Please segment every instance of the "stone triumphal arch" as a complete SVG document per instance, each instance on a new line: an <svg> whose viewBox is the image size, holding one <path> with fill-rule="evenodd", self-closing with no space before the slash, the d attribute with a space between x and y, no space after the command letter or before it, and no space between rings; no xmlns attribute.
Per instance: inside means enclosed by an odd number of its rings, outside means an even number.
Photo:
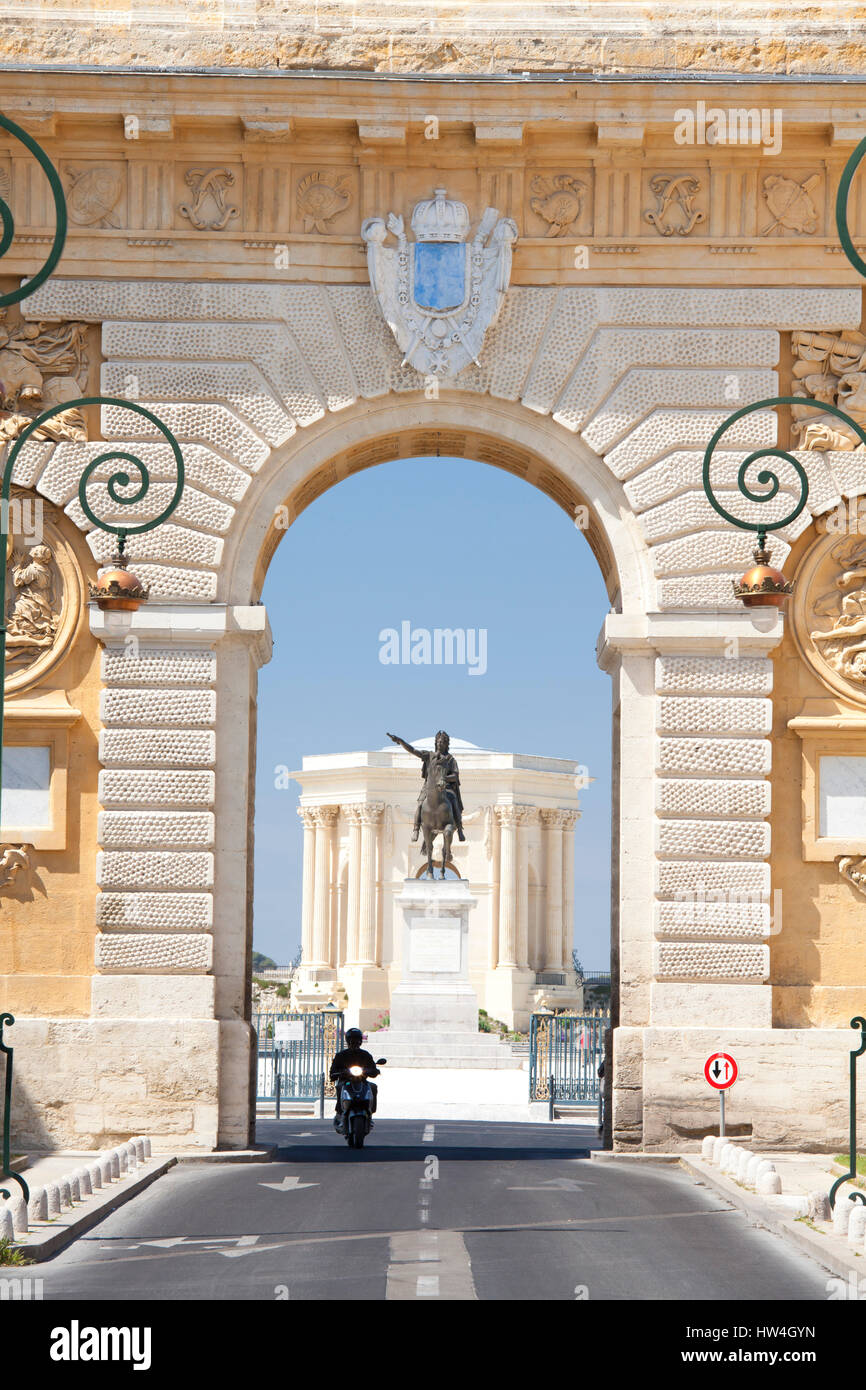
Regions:
<svg viewBox="0 0 866 1390"><path fill-rule="evenodd" d="M107 537L90 529L75 494L81 467L111 443L138 454L152 471L153 516L173 487L173 457L141 418L112 406L24 449L14 480L18 494L43 499L57 572L50 662L24 660L7 695L7 743L49 748L41 827L28 826L14 800L2 839L25 855L0 887L0 1003L14 1012L20 1139L86 1147L144 1129L166 1148L244 1147L252 1134L249 974L256 679L272 641L260 595L269 560L297 514L342 478L387 460L439 453L481 460L528 480L572 515L596 555L611 599L597 654L612 682L614 721L612 1143L665 1149L689 1142L713 1121L700 1074L704 1057L724 1043L742 1071L729 1120L758 1144L830 1144L844 1135L849 1016L862 1007L864 933L858 858L866 832L850 793L866 755L866 689L828 598L858 566L857 540L827 527L840 502L866 491L863 455L837 436L809 440L810 508L775 540L775 561L805 576L787 617L754 618L733 599L731 583L749 563L749 541L712 511L700 485L703 448L735 407L788 391L849 391L863 352L861 291L836 244L830 194L862 128L855 85L827 97L806 80L784 83L785 143L771 160L757 144L682 146L678 111L695 103L694 83L572 75L442 79L230 71L213 73L46 70L38 102L26 71L4 73L2 110L43 142L65 180L72 230L60 270L4 321L6 367L28 362L27 390L4 383L6 409L25 410L59 378L151 407L182 442L188 485L172 520L129 546L151 600L131 617L87 608L83 581L110 552ZM388 313L388 252L423 202L448 221L447 243L477 247L482 341L456 371ZM22 235L3 263L12 284L32 273L51 224L43 186L11 139L0 139L0 166ZM733 500L740 459L789 428L766 409L739 421L718 453L715 484ZM758 78L737 86L742 105L761 107L767 91ZM726 88L707 74L705 97L724 105ZM851 225L866 232L859 193Z"/></svg>

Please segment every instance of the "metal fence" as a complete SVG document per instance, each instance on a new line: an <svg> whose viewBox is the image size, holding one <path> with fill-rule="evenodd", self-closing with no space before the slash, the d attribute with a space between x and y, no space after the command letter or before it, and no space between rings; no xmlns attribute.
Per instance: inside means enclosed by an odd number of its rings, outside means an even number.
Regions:
<svg viewBox="0 0 866 1390"><path fill-rule="evenodd" d="M279 1096L282 1101L311 1100L336 1094L328 1076L333 1056L344 1046L344 1017L342 1012L324 1011L305 1013L274 1012L253 1014L252 1020L258 1039L257 1074L257 1101L276 1101L279 1081Z"/></svg>
<svg viewBox="0 0 866 1390"><path fill-rule="evenodd" d="M577 1015L533 1014L531 1018L530 1041L530 1070L529 1101L552 1101L561 1106L597 1104L600 1092L598 1069L604 1055L604 1035L610 1024L610 1014L602 1012Z"/></svg>

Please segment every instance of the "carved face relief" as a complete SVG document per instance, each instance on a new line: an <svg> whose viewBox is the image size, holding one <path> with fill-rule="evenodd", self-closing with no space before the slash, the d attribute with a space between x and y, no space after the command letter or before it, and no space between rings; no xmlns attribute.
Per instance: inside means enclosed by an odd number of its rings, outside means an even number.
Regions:
<svg viewBox="0 0 866 1390"><path fill-rule="evenodd" d="M792 612L794 637L803 658L825 684L834 692L856 703L866 705L866 535L830 533L819 539L805 557L798 570Z"/></svg>

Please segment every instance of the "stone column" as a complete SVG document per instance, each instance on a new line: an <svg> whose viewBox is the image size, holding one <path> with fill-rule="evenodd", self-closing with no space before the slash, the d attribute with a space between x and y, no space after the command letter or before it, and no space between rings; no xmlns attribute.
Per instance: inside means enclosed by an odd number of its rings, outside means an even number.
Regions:
<svg viewBox="0 0 866 1390"><path fill-rule="evenodd" d="M347 948L346 963L352 965L358 963L359 955L360 888L361 852L361 808L355 804L350 804L343 807L343 813L349 826L348 871L347 926Z"/></svg>
<svg viewBox="0 0 866 1390"><path fill-rule="evenodd" d="M574 908L574 828L580 812L566 811L563 827L563 901L561 947L561 961L569 979L573 946Z"/></svg>
<svg viewBox="0 0 866 1390"><path fill-rule="evenodd" d="M530 827L538 821L538 810L531 806L515 807L518 814L516 834L517 838L517 963L521 969L529 969L529 839Z"/></svg>
<svg viewBox="0 0 866 1390"><path fill-rule="evenodd" d="M312 941L312 957L308 964L314 967L333 966L331 934L331 892L332 831L339 811L338 806L319 806L312 809L316 826L315 847L315 882Z"/></svg>
<svg viewBox="0 0 866 1390"><path fill-rule="evenodd" d="M557 808L541 810L541 815L545 830L546 854L545 971L560 971L562 966L563 908L563 829L568 812Z"/></svg>
<svg viewBox="0 0 866 1390"><path fill-rule="evenodd" d="M500 869L498 967L517 967L517 917L518 911L516 830L518 818L518 807L507 805L495 807L500 830Z"/></svg>
<svg viewBox="0 0 866 1390"><path fill-rule="evenodd" d="M305 966L311 961L313 953L313 921L315 857L316 822L312 808L299 806L298 813L304 825L302 900L302 960Z"/></svg>
<svg viewBox="0 0 866 1390"><path fill-rule="evenodd" d="M359 963L366 965L377 965L379 957L377 895L377 847L378 829L384 809L384 802L370 802L359 807L360 824L360 872L358 952Z"/></svg>

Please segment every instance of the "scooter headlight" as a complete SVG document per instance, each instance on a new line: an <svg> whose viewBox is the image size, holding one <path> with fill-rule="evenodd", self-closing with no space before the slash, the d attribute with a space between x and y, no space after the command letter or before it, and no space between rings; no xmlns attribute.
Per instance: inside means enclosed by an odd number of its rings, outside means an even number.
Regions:
<svg viewBox="0 0 866 1390"><path fill-rule="evenodd" d="M362 1067L358 1066L353 1066L349 1068L350 1075L354 1077L359 1078L364 1075L364 1071Z"/></svg>

